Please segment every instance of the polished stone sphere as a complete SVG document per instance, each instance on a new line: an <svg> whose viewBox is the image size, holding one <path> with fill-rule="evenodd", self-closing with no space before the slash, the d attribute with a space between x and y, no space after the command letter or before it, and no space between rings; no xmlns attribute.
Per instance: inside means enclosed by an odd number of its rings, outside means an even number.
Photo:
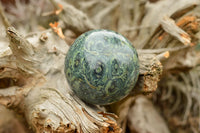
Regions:
<svg viewBox="0 0 200 133"><path fill-rule="evenodd" d="M78 37L70 48L66 56L65 61L65 74L68 82L71 88L78 97L88 103L102 105L106 105L120 100L129 94L129 93L134 87L138 78L139 72L139 64L138 55L135 48L133 46L126 38L119 34L113 31L107 30L93 30L88 32L87 32Z"/></svg>

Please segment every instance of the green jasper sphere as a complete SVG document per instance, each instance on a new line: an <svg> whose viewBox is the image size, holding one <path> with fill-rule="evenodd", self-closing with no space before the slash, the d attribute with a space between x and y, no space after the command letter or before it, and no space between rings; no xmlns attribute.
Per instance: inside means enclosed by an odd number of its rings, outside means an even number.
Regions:
<svg viewBox="0 0 200 133"><path fill-rule="evenodd" d="M139 62L137 53L135 49L132 45L126 38L119 34L115 32L108 30L93 30L88 32L87 32L78 37L70 48L66 56L65 61L65 74L68 82L71 88L77 96L86 102L93 104L103 105L110 104L114 102L118 101L128 95L129 93L134 87L138 78L139 72Z"/></svg>

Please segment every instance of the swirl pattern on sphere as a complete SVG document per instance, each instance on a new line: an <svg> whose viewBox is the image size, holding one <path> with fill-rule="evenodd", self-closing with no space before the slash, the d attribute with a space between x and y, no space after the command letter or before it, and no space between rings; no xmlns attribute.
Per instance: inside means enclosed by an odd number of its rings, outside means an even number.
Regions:
<svg viewBox="0 0 200 133"><path fill-rule="evenodd" d="M137 53L135 49L132 45L126 38L119 34L115 32L107 30L93 30L83 34L77 38L69 50L66 56L65 63L65 72L67 80L71 88L75 93L79 97L85 101L92 104L96 104L103 105L112 103L118 101L126 96L134 87L138 78L139 72L139 62Z"/></svg>

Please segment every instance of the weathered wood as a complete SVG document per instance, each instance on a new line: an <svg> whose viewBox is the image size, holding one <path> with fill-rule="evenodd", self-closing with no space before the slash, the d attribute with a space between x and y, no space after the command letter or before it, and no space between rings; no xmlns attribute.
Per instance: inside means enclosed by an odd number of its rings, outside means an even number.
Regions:
<svg viewBox="0 0 200 133"><path fill-rule="evenodd" d="M167 0L162 0L154 2L146 0L138 1L132 0L128 0L124 2L120 1L106 1L102 0L101 2L97 1L91 2L90 0L87 5L79 4L83 8L92 8L99 4L103 9L96 8L95 14L91 13L89 9L84 13L67 3L63 2L63 12L59 15L62 22L64 22L66 29L70 29L78 35L91 29L102 28L114 29L129 38L138 51L140 63L140 74L138 82L136 86L128 97L118 103L111 105L116 111L112 111L119 115L118 126L111 114L102 113L105 109L100 109L96 106L88 105L75 96L67 84L64 73L64 58L69 48L65 41L59 38L50 30L31 34L25 38L12 28L8 28L7 32L10 39L9 48L7 39L1 42L2 46L0 50L0 82L0 99L0 103L9 108L25 114L28 123L34 128L36 132L93 132L107 132L114 130L113 132L121 132L121 126L124 133L130 108L134 109L138 107L131 106L136 98L133 96L143 93L151 93L155 91L159 80L163 70L167 71L172 69L189 67L194 67L198 62L199 57L195 57L194 51L192 51L191 45L197 43L199 39L199 27L195 32L194 26L198 27L199 20L198 16L199 14L197 5L200 5L199 0L179 0L175 1ZM188 21L182 25L180 23L189 13L193 17L192 21ZM171 54L167 60L166 53ZM109 18L104 24L104 21L108 16ZM190 23L194 27L187 27ZM126 10L127 4L129 6ZM145 109L147 107L141 106ZM111 26L109 25L115 23Z"/></svg>
<svg viewBox="0 0 200 133"><path fill-rule="evenodd" d="M142 96L138 96L136 100L135 101L134 105L131 106L129 111L128 114L128 124L131 131L132 132L149 133L147 132L158 133L170 133L170 132L163 118L159 114L151 102L147 98Z"/></svg>
<svg viewBox="0 0 200 133"><path fill-rule="evenodd" d="M57 37L50 31L30 35L26 38L22 37L14 28L8 28L7 32L10 39L10 47L12 51L12 54L2 56L1 60L7 60L7 62L1 62L0 67L2 70L0 73L1 78L8 77L19 82L22 82L21 85L16 83L13 87L10 87L0 90L0 103L10 108L18 108L25 113L29 124L35 128L37 132L53 130L54 131L69 131L74 130L86 132L97 132L102 129L111 127L116 129L115 133L120 131L120 127L112 127L115 126L111 120L97 113L99 110L95 107L90 107L76 97L70 89L66 81L64 73L64 62L65 54L69 47L65 42ZM149 54L146 56L143 55L139 56L141 67L140 74L143 75L152 73L151 77L154 77L153 71L155 63L157 63L159 71L155 70L158 76L162 68L160 66L159 62L156 57ZM48 39L44 42L40 41L41 36L45 34ZM10 70L11 65L5 63L12 62L14 67ZM152 86L149 86L144 89L147 89ZM11 60L15 57L15 61Z"/></svg>
<svg viewBox="0 0 200 133"><path fill-rule="evenodd" d="M74 31L77 35L81 35L80 34L85 32L89 30L96 29L99 27L95 25L94 24L89 18L88 18L86 14L81 11L77 9L72 5L69 4L65 2L62 3L62 8L58 6L58 5L54 0L50 0L53 5L57 10L61 10L61 13L58 14L61 21L65 23L63 24L66 25L62 28L66 29L70 29Z"/></svg>

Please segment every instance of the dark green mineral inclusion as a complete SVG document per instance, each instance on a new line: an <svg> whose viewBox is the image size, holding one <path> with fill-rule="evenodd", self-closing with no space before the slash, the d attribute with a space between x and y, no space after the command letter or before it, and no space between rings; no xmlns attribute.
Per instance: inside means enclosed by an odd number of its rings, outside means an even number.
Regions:
<svg viewBox="0 0 200 133"><path fill-rule="evenodd" d="M137 53L135 49L132 45L126 38L119 34L115 32L107 30L94 30L87 32L78 37L70 48L66 56L65 63L65 72L67 80L71 88L79 98L89 103L94 104L104 105L112 103L118 101L128 95L129 93L134 87L138 78L139 72L139 62Z"/></svg>

